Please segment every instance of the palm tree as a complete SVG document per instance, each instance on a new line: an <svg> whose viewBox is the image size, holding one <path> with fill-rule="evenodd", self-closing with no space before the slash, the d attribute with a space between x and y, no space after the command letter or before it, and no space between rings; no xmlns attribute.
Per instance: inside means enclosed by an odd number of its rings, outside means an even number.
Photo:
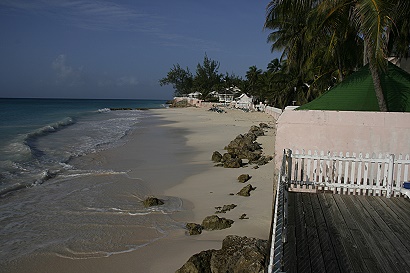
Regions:
<svg viewBox="0 0 410 273"><path fill-rule="evenodd" d="M246 73L246 78L248 82L249 86L249 90L250 94L256 96L258 91L258 86L259 78L262 73L262 70L257 68L256 66L251 66L247 72Z"/></svg>
<svg viewBox="0 0 410 273"><path fill-rule="evenodd" d="M313 80L312 86L316 86L319 79L329 83L329 78L335 77L337 70L338 79L342 80L345 74L350 73L356 66L361 64L355 52L361 52L365 57L372 75L376 96L378 100L380 111L388 111L380 81L380 75L387 67L387 58L389 51L393 51L400 56L404 56L408 53L410 41L409 24L410 16L409 11L410 5L407 0L340 0L326 1L300 0L296 6L293 0L273 0L268 6L265 27L275 30L269 35L268 40L273 43L272 50L283 48L283 55L288 59L289 67L299 66L299 76L302 81Z"/></svg>

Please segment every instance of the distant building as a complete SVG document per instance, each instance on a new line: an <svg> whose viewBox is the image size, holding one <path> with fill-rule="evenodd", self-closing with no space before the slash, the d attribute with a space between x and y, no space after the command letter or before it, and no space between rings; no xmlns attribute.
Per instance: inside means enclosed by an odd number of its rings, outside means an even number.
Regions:
<svg viewBox="0 0 410 273"><path fill-rule="evenodd" d="M250 109L253 103L253 98L248 96L244 93L243 94L239 96L236 100L236 104L234 105L238 108L241 108Z"/></svg>
<svg viewBox="0 0 410 273"><path fill-rule="evenodd" d="M202 95L202 93L198 92L193 92L195 93L190 93L188 94L188 98L193 98L197 99L201 97Z"/></svg>
<svg viewBox="0 0 410 273"><path fill-rule="evenodd" d="M225 103L229 103L234 102L234 99L241 91L238 87L234 86L233 87L227 88L225 88L225 90L219 92L218 94L218 98L219 102Z"/></svg>

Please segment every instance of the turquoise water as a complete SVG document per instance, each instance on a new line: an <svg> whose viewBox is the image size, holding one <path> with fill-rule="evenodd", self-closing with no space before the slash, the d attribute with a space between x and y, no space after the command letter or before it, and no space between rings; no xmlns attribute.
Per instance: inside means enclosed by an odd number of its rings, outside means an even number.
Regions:
<svg viewBox="0 0 410 273"><path fill-rule="evenodd" d="M165 206L145 208L141 202L146 196L151 194L150 183L155 183L146 172L152 167L150 162L142 162L144 157L142 152L136 160L133 176L126 170L111 170L100 167L106 158L97 152L125 144L129 141L128 134L144 135L145 142L140 144L146 146L149 133L165 135L158 147L161 158L173 158L174 164L178 164L177 152L182 146L175 146L175 142L184 143L180 136L168 128L154 125L162 122L148 111L137 110L129 111L110 111L109 108L163 108L165 101L143 100L65 100L43 99L0 99L0 240L0 272L20 272L14 270L19 260L32 258L38 255L60 256L69 259L85 259L103 257L135 250L166 236L168 230L181 227L182 223L177 223L169 216L182 209L182 201L175 197L164 197ZM132 148L137 152L139 143L137 141Z"/></svg>
<svg viewBox="0 0 410 273"><path fill-rule="evenodd" d="M130 130L136 127L145 114L144 111L110 111L109 108L163 108L165 101L153 100L83 100L61 99L0 99L0 194L22 185L26 186L41 181L50 169L58 170L65 163L73 157L81 155L114 145Z"/></svg>

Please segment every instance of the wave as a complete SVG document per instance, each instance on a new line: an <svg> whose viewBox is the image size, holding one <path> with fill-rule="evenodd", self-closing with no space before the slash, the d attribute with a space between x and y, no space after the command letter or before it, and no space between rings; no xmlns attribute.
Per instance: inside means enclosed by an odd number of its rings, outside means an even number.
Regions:
<svg viewBox="0 0 410 273"><path fill-rule="evenodd" d="M29 160L34 156L41 154L41 152L37 151L33 143L37 138L57 131L62 129L75 123L74 119L68 117L55 123L51 124L45 126L23 135L21 135L15 139L10 143L5 145L1 150L1 156L2 160L10 160L14 162L23 162Z"/></svg>
<svg viewBox="0 0 410 273"><path fill-rule="evenodd" d="M35 138L60 130L65 127L71 125L75 123L74 119L70 117L68 117L55 123L48 125L45 126L32 132L27 134L26 136L26 140Z"/></svg>
<svg viewBox="0 0 410 273"><path fill-rule="evenodd" d="M0 188L0 197L4 196L11 193L24 189L30 188L35 186L40 185L49 180L57 176L60 172L60 170L56 170L52 171L48 170L45 170L39 174L37 179L34 180L30 182L21 182L10 185L3 188Z"/></svg>
<svg viewBox="0 0 410 273"><path fill-rule="evenodd" d="M100 113L104 113L111 112L111 109L109 108L101 108L103 109L98 109L97 112Z"/></svg>

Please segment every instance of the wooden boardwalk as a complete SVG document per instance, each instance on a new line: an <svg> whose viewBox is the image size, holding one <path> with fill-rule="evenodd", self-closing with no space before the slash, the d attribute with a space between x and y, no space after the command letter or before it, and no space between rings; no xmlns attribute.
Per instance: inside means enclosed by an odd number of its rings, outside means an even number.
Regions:
<svg viewBox="0 0 410 273"><path fill-rule="evenodd" d="M296 272L300 273L309 272L319 273L324 272L410 272L410 200L403 198L390 198L370 196L345 195L322 193L318 194L289 192L288 199L287 240L284 246L283 258L284 272Z"/></svg>

